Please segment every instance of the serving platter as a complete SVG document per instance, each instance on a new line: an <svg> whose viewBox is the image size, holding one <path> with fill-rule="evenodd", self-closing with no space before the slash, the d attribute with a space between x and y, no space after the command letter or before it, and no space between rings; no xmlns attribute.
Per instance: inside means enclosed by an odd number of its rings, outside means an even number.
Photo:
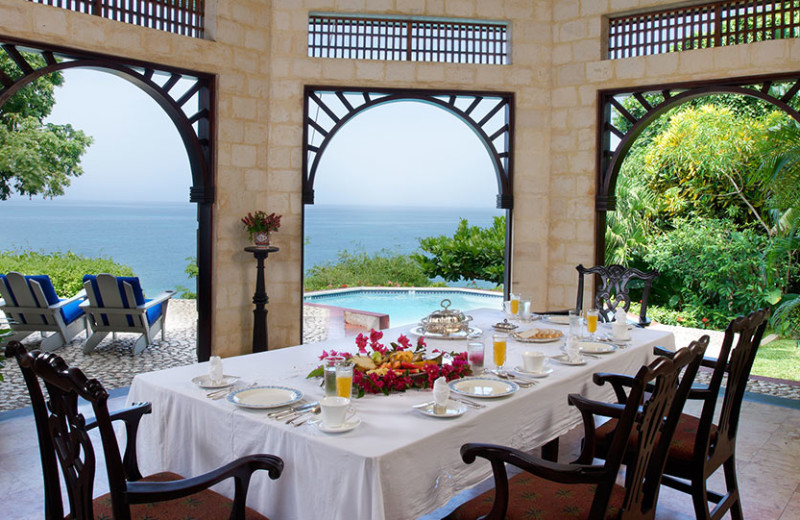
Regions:
<svg viewBox="0 0 800 520"><path fill-rule="evenodd" d="M512 336L515 340L526 343L546 343L558 341L564 337L563 332L553 329L529 329L526 331L521 331L513 333ZM553 337L546 337L542 338L536 337L525 337L525 333L531 330L549 330L558 334Z"/></svg>
<svg viewBox="0 0 800 520"><path fill-rule="evenodd" d="M454 340L470 339L478 337L482 335L483 331L477 327L468 329L467 331L462 331L445 335L445 334L426 332L425 331L423 326L417 326L410 331L411 334L418 336L422 336L433 339Z"/></svg>
<svg viewBox="0 0 800 520"><path fill-rule="evenodd" d="M493 398L511 395L519 389L519 386L515 383L494 378L482 377L472 377L455 380L449 383L449 386L452 391L465 396L479 398Z"/></svg>
<svg viewBox="0 0 800 520"><path fill-rule="evenodd" d="M244 389L231 393L228 397L228 401L242 408L259 409L267 409L290 405L302 399L303 395L301 391L291 388L279 386L258 386Z"/></svg>

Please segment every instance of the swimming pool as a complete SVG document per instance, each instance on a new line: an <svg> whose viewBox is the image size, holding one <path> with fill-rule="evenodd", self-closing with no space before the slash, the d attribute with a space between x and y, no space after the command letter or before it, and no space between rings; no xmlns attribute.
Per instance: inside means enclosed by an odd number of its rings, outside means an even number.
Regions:
<svg viewBox="0 0 800 520"><path fill-rule="evenodd" d="M390 316L391 327L417 323L431 312L441 309L440 302L446 298L451 300L450 309L468 311L479 308L502 308L502 293L494 293L465 289L417 289L350 289L310 293L304 296L304 302L382 313Z"/></svg>

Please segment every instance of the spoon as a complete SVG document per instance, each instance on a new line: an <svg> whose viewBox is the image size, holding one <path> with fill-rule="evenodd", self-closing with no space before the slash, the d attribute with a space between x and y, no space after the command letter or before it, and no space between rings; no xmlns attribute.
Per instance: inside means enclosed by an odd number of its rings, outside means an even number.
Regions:
<svg viewBox="0 0 800 520"><path fill-rule="evenodd" d="M320 414L320 406L318 405L303 414L306 416L301 420L293 423L293 426L297 427L305 423L315 415ZM292 421L299 418L300 416L293 418Z"/></svg>

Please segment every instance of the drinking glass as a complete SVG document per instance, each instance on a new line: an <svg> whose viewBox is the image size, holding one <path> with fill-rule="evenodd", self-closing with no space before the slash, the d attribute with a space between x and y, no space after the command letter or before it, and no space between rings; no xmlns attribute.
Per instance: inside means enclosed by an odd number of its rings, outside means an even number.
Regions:
<svg viewBox="0 0 800 520"><path fill-rule="evenodd" d="M581 324L581 311L577 309L569 309L569 335L577 338L581 336L582 329Z"/></svg>
<svg viewBox="0 0 800 520"><path fill-rule="evenodd" d="M336 371L337 365L344 361L343 357L332 356L325 359L323 368L324 372L324 390L325 396L338 396L336 378Z"/></svg>
<svg viewBox="0 0 800 520"><path fill-rule="evenodd" d="M502 372L504 369L503 367L506 361L507 343L508 334L495 333L497 334L493 334L493 354L494 362L498 370Z"/></svg>
<svg viewBox="0 0 800 520"><path fill-rule="evenodd" d="M469 342L467 346L468 359L473 375L480 375L484 370L484 352L485 350L483 342Z"/></svg>
<svg viewBox="0 0 800 520"><path fill-rule="evenodd" d="M597 328L599 313L598 309L591 309L587 311L586 321L587 327L591 340L595 340L595 335Z"/></svg>
<svg viewBox="0 0 800 520"><path fill-rule="evenodd" d="M352 391L353 370L354 366L352 362L341 362L336 365L336 387L338 397L350 398Z"/></svg>

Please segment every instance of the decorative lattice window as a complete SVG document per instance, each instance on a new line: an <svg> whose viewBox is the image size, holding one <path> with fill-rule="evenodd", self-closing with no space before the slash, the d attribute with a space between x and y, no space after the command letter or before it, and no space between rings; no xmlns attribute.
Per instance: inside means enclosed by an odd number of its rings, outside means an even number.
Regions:
<svg viewBox="0 0 800 520"><path fill-rule="evenodd" d="M203 38L205 9L205 0L27 0L32 2L61 8L82 13L94 15L113 20L172 33L199 38Z"/></svg>
<svg viewBox="0 0 800 520"><path fill-rule="evenodd" d="M374 17L319 14L310 13L308 21L308 56L318 58L329 58L485 64L509 64L508 23L467 20L437 20L417 18Z"/></svg>
<svg viewBox="0 0 800 520"><path fill-rule="evenodd" d="M608 58L615 59L713 47L727 46L768 40L800 37L800 0L735 0L676 8L609 18Z"/></svg>

